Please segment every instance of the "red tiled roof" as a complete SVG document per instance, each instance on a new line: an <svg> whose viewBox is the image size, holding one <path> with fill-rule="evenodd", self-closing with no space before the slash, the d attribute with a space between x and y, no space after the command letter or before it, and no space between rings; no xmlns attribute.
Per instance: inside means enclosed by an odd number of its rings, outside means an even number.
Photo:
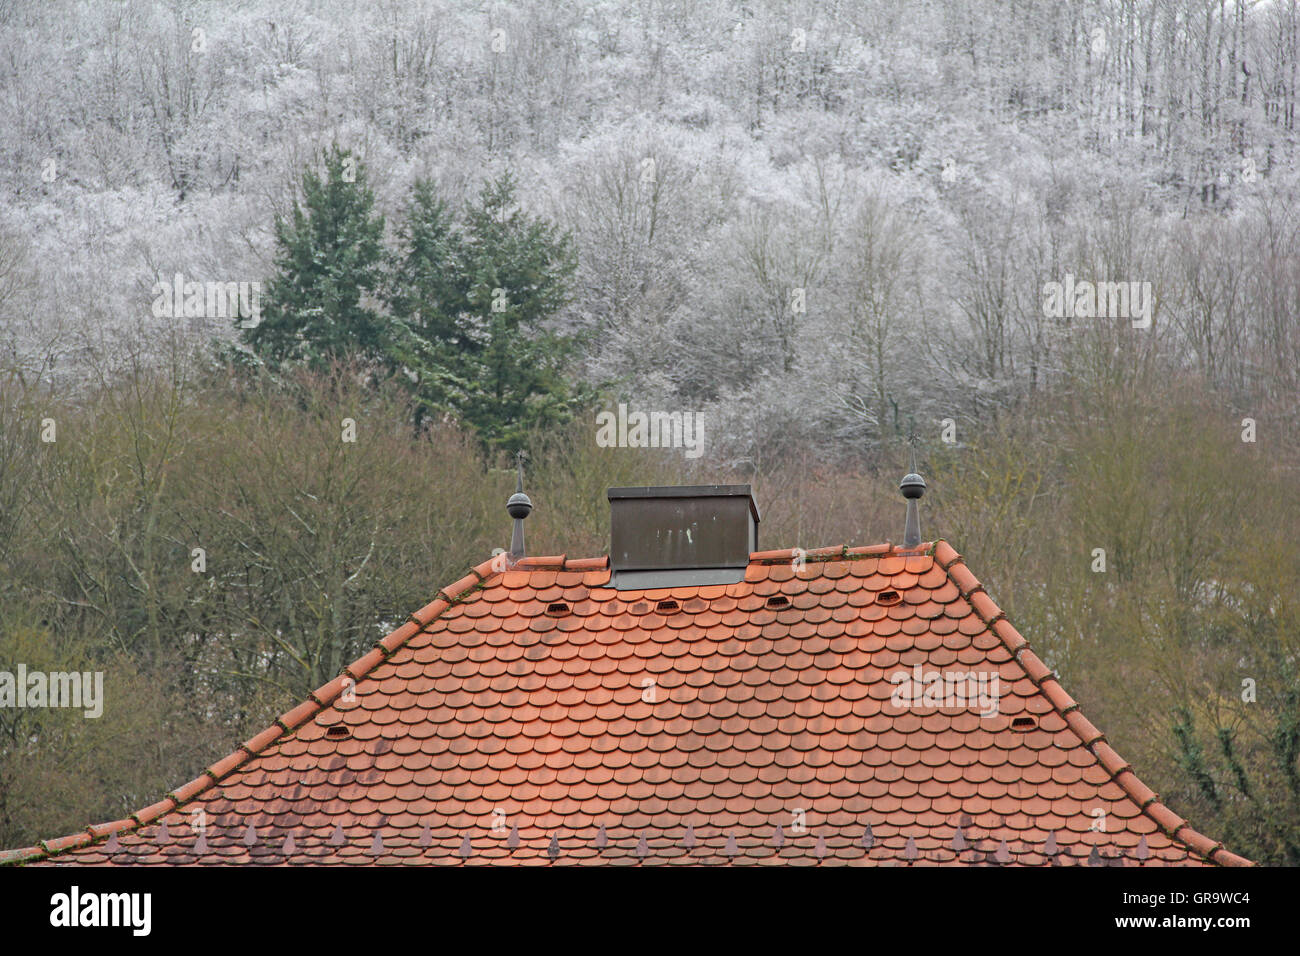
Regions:
<svg viewBox="0 0 1300 956"><path fill-rule="evenodd" d="M806 552L753 553L742 584L614 591L607 559L530 558L505 573L482 563L304 703L198 777L132 817L0 856L0 862L103 864L289 864L678 863L1249 865L1166 808L1110 746L1008 621L950 545L907 550L885 546ZM894 674L921 671L997 673L1000 692L997 713L986 717L972 706L900 706Z"/></svg>

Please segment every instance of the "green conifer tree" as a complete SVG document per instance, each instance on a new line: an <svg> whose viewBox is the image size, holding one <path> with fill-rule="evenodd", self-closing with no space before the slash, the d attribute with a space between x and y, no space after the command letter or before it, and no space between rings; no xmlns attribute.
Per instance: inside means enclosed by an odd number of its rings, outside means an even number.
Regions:
<svg viewBox="0 0 1300 956"><path fill-rule="evenodd" d="M392 322L375 307L382 288L384 255L383 242L384 219L373 212L374 200L363 164L335 143L324 157L324 176L309 168L303 176L303 203L295 201L290 220L276 219L275 230L277 248L276 273L269 281L262 303L262 321L241 331L242 340L271 367L300 362L317 367L348 354L391 366Z"/></svg>

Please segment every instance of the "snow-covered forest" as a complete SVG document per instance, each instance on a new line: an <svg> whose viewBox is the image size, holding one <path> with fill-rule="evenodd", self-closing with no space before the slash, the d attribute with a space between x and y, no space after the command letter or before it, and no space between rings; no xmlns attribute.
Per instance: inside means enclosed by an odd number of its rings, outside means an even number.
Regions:
<svg viewBox="0 0 1300 956"><path fill-rule="evenodd" d="M1300 865L1300 495L1300 173L1297 143L1300 0L599 0L569 4L313 0L0 0L0 636L6 657L116 661L117 688L138 702L74 733L60 718L0 713L0 845L136 809L293 701L502 540L512 479L444 414L429 443L414 443L398 397L313 379L296 405L244 381L225 390L219 357L245 344L231 317L158 309L160 283L271 283L283 264L276 235L335 146L360 163L388 248L401 248L413 186L429 182L454 216L472 218L485 186L509 175L520 210L568 237L576 262L545 328L578 344L562 373L587 400L557 446L530 445L531 538L544 553L599 554L607 545L606 486L699 480L754 482L768 547L876 543L902 534L898 482L913 433L931 490L923 505L924 533L953 541L1033 643L1171 805L1251 858ZM595 447L592 413L618 404L702 415L708 438L698 460ZM346 461L336 431L343 414L360 421L368 459ZM168 743L145 754L122 742L148 720L169 725ZM201 543L215 569L197 586L189 553ZM39 444L44 420L58 422L58 456ZM1238 700L1243 679L1259 682L1258 701Z"/></svg>
<svg viewBox="0 0 1300 956"><path fill-rule="evenodd" d="M364 158L380 210L392 215L416 177L429 177L453 205L468 200L488 173L512 171L523 206L573 232L580 257L573 298L558 320L593 332L580 373L656 407L708 409L717 442L739 457L795 436L854 450L932 418L977 419L1094 366L1099 348L1199 372L1236 395L1293 394L1300 360L1294 215L1298 10L1294 2L946 2L509 4L288 2L5 3L1 10L4 348L30 375L78 378L91 355L110 357L132 342L233 334L229 322L155 319L151 287L161 276L225 282L265 280L273 266L272 217L286 213L305 164L335 141ZM1042 286L1068 276L1153 284L1153 330L1095 343L1096 330L1044 315Z"/></svg>

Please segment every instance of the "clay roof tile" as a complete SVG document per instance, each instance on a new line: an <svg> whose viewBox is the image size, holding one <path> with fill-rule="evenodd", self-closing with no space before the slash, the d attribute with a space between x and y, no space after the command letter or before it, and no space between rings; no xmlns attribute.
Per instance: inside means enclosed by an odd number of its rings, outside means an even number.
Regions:
<svg viewBox="0 0 1300 956"><path fill-rule="evenodd" d="M1092 849L1099 866L1138 861L1143 846L1154 862L1251 865L1191 828L1163 804L1109 745L945 541L917 549L837 546L806 551L796 574L793 549L756 552L739 584L620 592L609 588L608 558L532 557L501 573L485 560L303 702L193 780L129 819L0 855L0 863L92 862L158 864L389 862L573 864L681 862L1055 865L1084 862ZM997 673L1004 683L998 714L984 715L976 701L947 699L894 704L899 678L922 672ZM1106 852L1087 845L1097 807L1109 814Z"/></svg>

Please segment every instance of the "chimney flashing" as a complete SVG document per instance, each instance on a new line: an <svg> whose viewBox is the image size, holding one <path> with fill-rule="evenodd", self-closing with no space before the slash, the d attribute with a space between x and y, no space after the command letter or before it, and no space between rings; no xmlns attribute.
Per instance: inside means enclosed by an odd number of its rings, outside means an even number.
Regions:
<svg viewBox="0 0 1300 956"><path fill-rule="evenodd" d="M613 577L615 590L648 590L670 588L736 584L744 579L745 568L698 569L696 568L614 572Z"/></svg>

